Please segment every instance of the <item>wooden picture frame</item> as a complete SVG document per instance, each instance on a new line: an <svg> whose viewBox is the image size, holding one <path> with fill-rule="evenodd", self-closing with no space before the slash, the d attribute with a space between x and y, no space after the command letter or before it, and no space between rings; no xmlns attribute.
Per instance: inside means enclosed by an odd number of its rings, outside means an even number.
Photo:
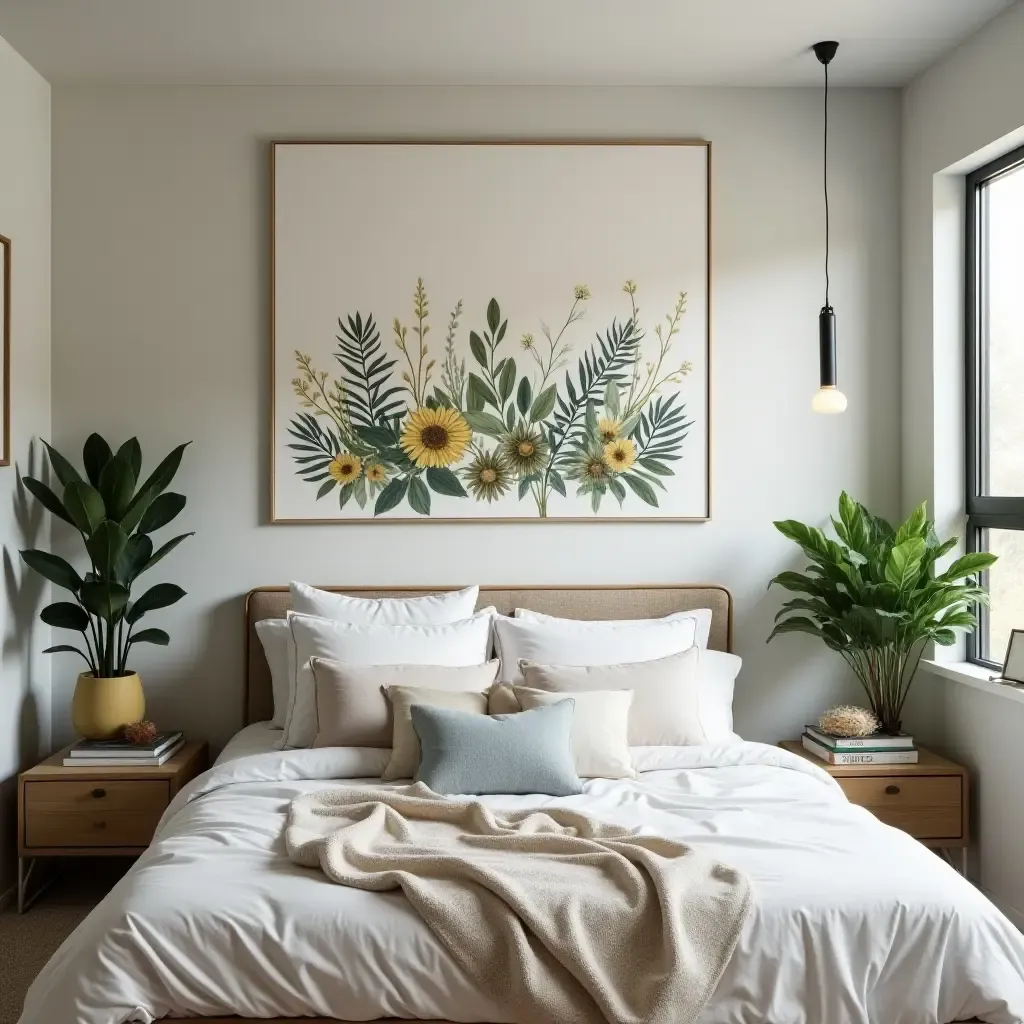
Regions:
<svg viewBox="0 0 1024 1024"><path fill-rule="evenodd" d="M10 465L11 461L10 425L11 421L10 398L11 310L12 244L8 237L0 235L0 349L0 372L2 376L0 391L2 395L2 411L0 411L0 430L2 434L0 441L0 467Z"/></svg>
<svg viewBox="0 0 1024 1024"><path fill-rule="evenodd" d="M338 140L298 138L270 143L270 520L271 524L703 522L711 518L712 485L711 330L711 142L697 139ZM593 359L603 338L640 315L636 359L620 371L621 400L602 386L587 404L586 428L560 451L537 398L556 383L559 402L583 384L584 357ZM393 379L359 381L395 401L395 385L413 395L391 421L389 443L377 437L345 443L345 430L316 399L330 396L345 418L345 333L374 346L362 367L384 366ZM464 310L455 351L467 377L492 375L491 387L468 388L452 407L462 417L448 438L464 446L471 426L472 442L461 456L442 451L440 464L422 463L409 438L426 407L454 391L439 386L446 341L458 309ZM591 299L590 274L599 280L570 353L550 378L534 370L528 339L540 345L557 333L566 316L539 281L555 278L567 297ZM531 250L480 223L480 195L462 207L461 195L481 182L504 200L521 191L519 215L509 212L505 224L532 224L536 240ZM658 361L656 331L673 332L683 325L664 367L679 371L634 409L631 375ZM551 455L574 458L530 473L509 448L513 427L498 435L497 412L505 423L535 431ZM572 205L603 244L557 250L562 233L550 224L554 196ZM475 252L496 234L507 248L493 282L480 280ZM661 406L666 444L650 446L651 422L635 427L639 415L655 416L653 401L676 403L671 414ZM617 208L632 196L643 210L625 245ZM431 350L424 361L415 310L420 301L430 304ZM549 273L516 274L538 250L549 255ZM441 235L439 209L468 234L433 244ZM427 212L411 234L391 205ZM582 441L589 443L589 460L606 462L605 480L592 481ZM436 363L430 387L402 379ZM485 465L481 456L507 454L512 473ZM419 207L405 195L407 183L424 182ZM416 257L394 266L395 238ZM355 429L384 434L372 409L368 421ZM540 166L559 187L537 186ZM292 393L305 377L316 394ZM685 303L681 322L671 316L677 298ZM610 436L626 450L610 452L603 446ZM437 191L437 181L453 181L449 195ZM497 381L507 356L510 380ZM478 364L486 342L491 365ZM481 410L481 394L499 401ZM643 259L656 252L656 272ZM494 353L509 325L503 351Z"/></svg>

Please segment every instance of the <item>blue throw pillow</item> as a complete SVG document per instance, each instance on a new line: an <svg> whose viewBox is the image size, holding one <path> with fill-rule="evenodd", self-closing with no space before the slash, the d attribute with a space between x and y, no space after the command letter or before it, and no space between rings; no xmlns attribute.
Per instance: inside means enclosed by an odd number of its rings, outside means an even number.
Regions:
<svg viewBox="0 0 1024 1024"><path fill-rule="evenodd" d="M574 767L571 746L571 728L575 701L568 698L553 705L519 713L489 716L425 705L412 705L410 709L412 724L420 741L421 757L416 779L438 794L544 794L554 796L567 796L581 793L582 787Z"/></svg>

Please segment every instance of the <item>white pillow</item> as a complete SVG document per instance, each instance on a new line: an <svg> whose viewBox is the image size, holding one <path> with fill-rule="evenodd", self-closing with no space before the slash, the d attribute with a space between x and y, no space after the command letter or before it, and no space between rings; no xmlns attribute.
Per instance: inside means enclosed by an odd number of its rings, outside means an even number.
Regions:
<svg viewBox="0 0 1024 1024"><path fill-rule="evenodd" d="M290 666L293 660L290 656L290 646L291 634L286 618L260 620L254 625L265 654L270 669L274 712L269 726L276 728L284 728L289 706L290 688Z"/></svg>
<svg viewBox="0 0 1024 1024"><path fill-rule="evenodd" d="M514 692L522 710L526 711L559 703L570 695L574 702L571 730L572 755L576 772L581 778L635 778L629 749L628 734L629 713L633 692L629 690L609 690L575 691L570 694L516 686Z"/></svg>
<svg viewBox="0 0 1024 1024"><path fill-rule="evenodd" d="M423 625L404 624L392 625L342 623L289 611L288 620L295 649L295 681L290 712L283 739L286 747L310 747L318 731L315 682L310 663L312 656L352 665L395 665L474 666L486 662L490 657L493 608L488 608L469 618L449 624Z"/></svg>
<svg viewBox="0 0 1024 1024"><path fill-rule="evenodd" d="M697 670L697 687L700 719L705 733L707 743L719 743L735 741L741 739L733 730L733 708L734 684L742 665L742 658L733 654L709 649L701 652Z"/></svg>
<svg viewBox="0 0 1024 1024"><path fill-rule="evenodd" d="M524 680L518 665L521 660L554 665L590 666L650 661L680 653L695 645L696 620L692 616L651 620L587 621L552 618L533 619L496 616L494 620L495 639L501 663L500 682L522 684Z"/></svg>
<svg viewBox="0 0 1024 1024"><path fill-rule="evenodd" d="M319 590L299 582L291 582L290 587L292 612L320 617L340 622L368 625L427 624L446 624L470 618L474 613L480 587L475 586L457 591L439 593L407 598L361 598Z"/></svg>
<svg viewBox="0 0 1024 1024"><path fill-rule="evenodd" d="M558 621L562 622L585 621L601 621L607 624L627 622L633 623L640 622L648 623L672 620L683 618L693 618L696 622L695 644L702 650L707 648L709 641L713 613L711 609L695 609L674 613L659 619L627 620L578 620L562 618L545 614L528 609L516 608L514 612L514 618L537 621Z"/></svg>

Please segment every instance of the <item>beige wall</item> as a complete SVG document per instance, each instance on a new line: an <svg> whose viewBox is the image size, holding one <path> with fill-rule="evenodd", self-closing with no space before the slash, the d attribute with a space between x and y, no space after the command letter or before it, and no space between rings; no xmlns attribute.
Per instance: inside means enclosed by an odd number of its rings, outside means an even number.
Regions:
<svg viewBox="0 0 1024 1024"><path fill-rule="evenodd" d="M930 500L944 532L962 533L964 521L963 408L963 173L1024 141L1024 3L1019 2L911 84L903 95L903 273L902 316L903 503L905 512L922 499ZM1024 805L1021 801L1019 750L1024 724L1024 705L923 672L908 705L908 726L971 767L975 786L976 869L983 887L1024 927L1024 877L1019 854L1024 840Z"/></svg>
<svg viewBox="0 0 1024 1024"><path fill-rule="evenodd" d="M35 617L45 598L42 580L27 573L17 553L26 546L48 545L49 529L41 509L30 509L19 475L40 472L40 446L36 438L50 433L50 87L35 71L0 38L0 233L12 240L11 357L11 466L0 468L0 541L3 563L3 599L0 603L0 895L8 889L13 873L15 841L14 813L16 773L48 750L50 731L50 663L40 652L49 642L49 630Z"/></svg>
<svg viewBox="0 0 1024 1024"><path fill-rule="evenodd" d="M770 521L791 516L821 523L844 486L885 515L899 507L898 213L899 101L893 90L836 91L832 113L833 301L839 316L840 374L851 408L843 418L817 418L808 411L817 376L817 312L822 303L821 96L818 90L269 88L74 88L54 90L54 407L56 440L72 449L94 428L117 440L138 433L149 461L183 440L193 439L177 483L190 499L180 523L198 534L161 565L161 575L185 586L190 596L169 612L152 618L172 634L172 647L139 657L155 719L221 742L239 726L242 648L241 595L251 586L300 578L315 583L378 583L718 581L732 587L736 600L736 644L748 661L736 701L738 726L746 736L773 741L789 734L849 685L838 660L805 637L763 644L781 597L764 589L773 572L798 564ZM697 136L713 140L713 521L705 525L582 525L270 527L268 517L268 141L273 138L398 136ZM65 736L74 664L56 662L53 730Z"/></svg>

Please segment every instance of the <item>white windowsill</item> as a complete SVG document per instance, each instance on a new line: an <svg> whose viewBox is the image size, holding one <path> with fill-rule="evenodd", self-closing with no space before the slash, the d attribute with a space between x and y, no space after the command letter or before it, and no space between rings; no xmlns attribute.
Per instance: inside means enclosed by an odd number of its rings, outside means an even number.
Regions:
<svg viewBox="0 0 1024 1024"><path fill-rule="evenodd" d="M922 660L921 665L922 669L993 695L1024 704L1024 685L1017 685L992 682L990 677L998 673L994 671L968 662L940 662L932 660Z"/></svg>

